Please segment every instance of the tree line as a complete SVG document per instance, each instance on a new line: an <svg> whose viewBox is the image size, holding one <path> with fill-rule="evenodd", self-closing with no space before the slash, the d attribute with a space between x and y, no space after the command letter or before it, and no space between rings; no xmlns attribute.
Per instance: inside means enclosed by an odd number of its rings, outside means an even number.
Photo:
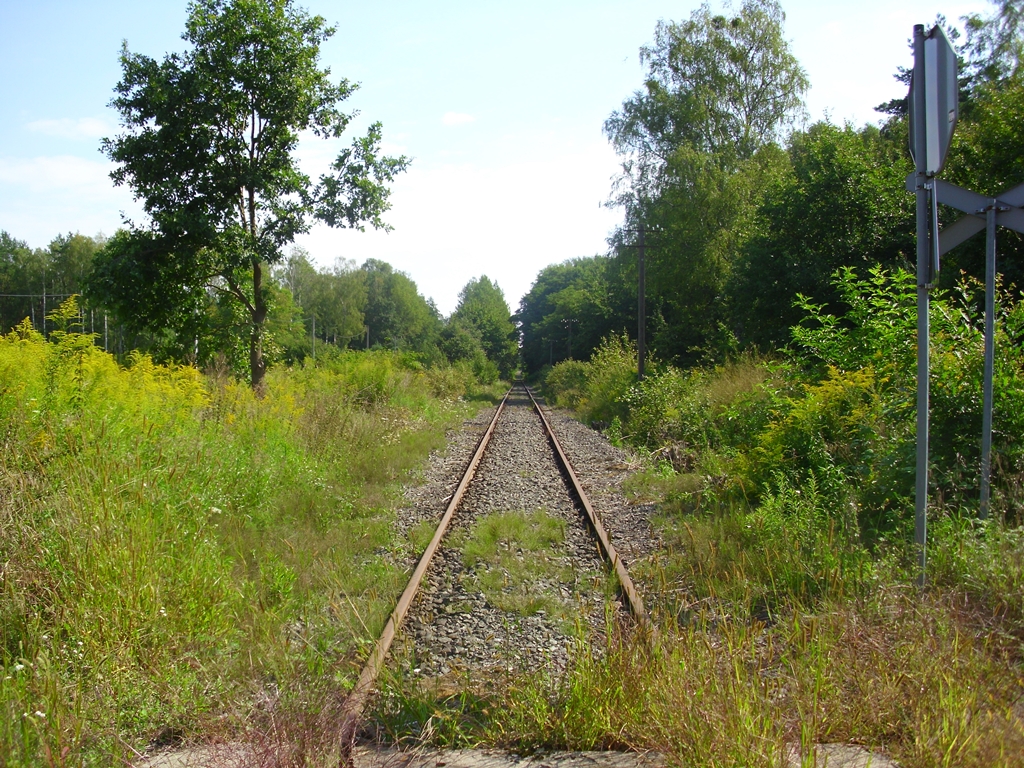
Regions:
<svg viewBox="0 0 1024 768"><path fill-rule="evenodd" d="M317 267L306 250L295 247L284 262L270 273L265 286L268 308L265 352L268 363L298 364L345 349L389 349L412 353L426 365L467 364L482 381L511 376L518 363L518 346L510 309L499 286L486 276L470 280L460 293L457 308L444 318L432 301L421 296L413 279L380 260L370 259L358 267L350 260L338 259L332 267ZM45 248L32 248L6 231L0 231L0 334L9 332L25 320L44 335L56 326L46 318L71 296L79 297L79 330L95 334L97 344L122 357L135 348L160 360L192 363L201 367L222 363L243 377L247 374L248 348L238 329L246 324L235 308L213 289L201 293L192 316L183 316L181 324L153 327L137 320L137 312L121 313L98 298L93 289L106 254L107 238L76 233L57 237Z"/></svg>
<svg viewBox="0 0 1024 768"><path fill-rule="evenodd" d="M116 165L111 177L115 184L129 186L145 210L145 222L127 221L109 240L76 234L56 239L47 249L34 250L5 231L0 242L0 313L5 330L28 317L33 326L46 332L47 300L81 294L91 322L97 310L115 326L118 352L138 347L157 358L206 365L218 359L246 378L259 393L268 365L279 360L295 362L340 348L382 347L414 352L426 363L469 363L480 377L509 376L516 365L517 349L511 313L498 286L484 276L465 285L453 316L444 320L407 275L374 258L357 268L345 260L319 270L293 241L317 222L333 227L389 229L382 217L389 208L390 181L409 166L409 158L382 156L380 123L339 151L330 168L314 180L299 167L295 154L300 134L325 140L340 140L354 115L341 107L359 86L320 66L320 49L336 29L288 0L192 0L184 34L187 51L167 54L160 61L122 46L121 74L112 104L121 117L121 133L102 140L102 150Z"/></svg>
<svg viewBox="0 0 1024 768"><path fill-rule="evenodd" d="M847 308L832 278L842 268L909 268L915 259L914 197L905 190L904 179L914 168L909 154L906 98L879 105L881 126L838 125L826 119L806 125L803 98L809 84L784 35L785 12L776 0L745 0L737 9L718 14L706 2L682 22L659 21L652 42L640 51L647 79L605 122L605 132L622 161L610 203L624 210L624 223L613 233L608 254L570 260L544 269L518 308L524 364L533 372L565 359L587 359L604 338L625 332L636 338L638 241L644 233L646 266L646 338L658 359L682 367L722 361L743 349L771 350L786 344L805 304L826 305L841 315ZM953 183L993 195L1024 180L1024 76L1020 69L1024 7L1020 0L1000 0L991 15L963 18L963 34L940 17L960 56L960 119L943 177ZM965 277L984 278L984 240L977 237L944 256L940 284L948 289ZM1024 243L1018 234L999 231L999 267L1006 285L1024 286ZM940 210L940 225L951 223L960 212ZM896 78L907 85L910 73L900 68Z"/></svg>

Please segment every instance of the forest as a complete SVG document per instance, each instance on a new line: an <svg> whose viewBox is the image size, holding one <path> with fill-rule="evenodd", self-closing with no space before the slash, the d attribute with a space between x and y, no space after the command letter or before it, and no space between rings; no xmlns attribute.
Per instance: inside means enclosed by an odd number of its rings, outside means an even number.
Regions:
<svg viewBox="0 0 1024 768"><path fill-rule="evenodd" d="M803 101L810 83L785 36L785 13L777 0L751 0L658 22L640 54L646 77L602 126L622 165L607 202L624 214L605 251L544 267L516 308L486 275L468 281L446 318L406 274L375 258L360 264L294 246L310 226L387 229L390 186L411 160L383 155L379 123L354 139L318 180L304 175L293 156L297 139L341 138L352 117L340 108L356 86L329 78L317 56L334 29L286 0L193 0L184 37L190 49L158 60L123 49L113 103L122 127L100 147L148 213L108 236L67 232L34 249L5 221L0 244L0 766L131 764L145 752L182 744L244 741L265 747L268 765L338 764L333 718L404 580L399 563L419 546L413 533L394 529L394 508L428 455L518 374L627 452L634 473L623 489L634 503L656 505L659 552L636 576L656 588L649 607L663 634L654 652L628 630L611 625L597 652L581 645L563 676L511 676L494 690L390 691L373 716L397 743L537 749L656 749L677 765L774 765L793 744L805 757L825 743L868 745L908 766L1017 765L1024 748L1022 652L1024 645L1024 240L1000 229L991 515L979 520L984 244L979 235L944 256L931 304L932 445L927 576L921 586L914 540L915 214L906 99L878 104L878 126L808 122ZM1024 3L998 0L987 15L938 20L959 54L960 116L943 179L991 196L1024 180ZM646 262L647 374L638 377L638 258ZM960 214L940 207L943 227Z"/></svg>

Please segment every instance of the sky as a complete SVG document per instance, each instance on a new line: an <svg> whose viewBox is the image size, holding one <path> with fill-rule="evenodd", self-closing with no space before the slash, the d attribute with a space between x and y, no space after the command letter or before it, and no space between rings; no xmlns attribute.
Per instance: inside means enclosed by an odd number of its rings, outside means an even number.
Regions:
<svg viewBox="0 0 1024 768"><path fill-rule="evenodd" d="M639 47L651 41L658 19L684 21L699 4L695 1L637 0L377 0L357 3L308 0L297 4L337 25L336 35L323 46L321 61L336 75L361 84L344 107L359 112L346 137L338 141L304 140L298 150L303 169L314 175L371 122L382 122L385 153L411 157L411 166L391 187L390 232L339 230L318 226L295 241L323 268L340 260L380 259L407 273L446 316L452 312L465 283L485 275L500 285L513 312L543 267L572 258L603 253L622 212L605 206L619 162L602 131L603 121L643 84ZM187 0L0 0L0 229L36 248L67 232L112 235L126 216L140 223L145 219L129 188L113 186L108 176L113 166L100 152L99 141L118 132L117 114L108 105L120 76L119 54L124 41L132 52L158 58L185 47L180 38L187 16ZM904 93L892 74L912 63L908 43L914 23L931 24L940 12L953 22L969 12L990 12L985 0L832 0L782 0L787 16L785 34L810 80L806 119L863 124L881 119L872 107Z"/></svg>

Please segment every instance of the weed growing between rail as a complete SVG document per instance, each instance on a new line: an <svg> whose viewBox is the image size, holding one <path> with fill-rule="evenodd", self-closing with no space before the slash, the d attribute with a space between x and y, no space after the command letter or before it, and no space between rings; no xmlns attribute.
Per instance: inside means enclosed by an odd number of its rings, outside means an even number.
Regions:
<svg viewBox="0 0 1024 768"><path fill-rule="evenodd" d="M571 628L578 613L577 603L559 592L560 585L573 584L576 594L588 594L594 590L594 585L603 585L606 575L600 572L582 573L574 572L557 551L565 542L565 521L554 517L543 508L532 512L510 512L487 515L476 521L471 530L459 532L452 537L451 545L461 550L464 563L470 571L473 584L486 596L489 603L501 610L522 615L532 615L543 611L548 618Z"/></svg>
<svg viewBox="0 0 1024 768"><path fill-rule="evenodd" d="M600 654L580 646L567 674L520 676L489 693L486 722L447 713L448 729L465 742L517 748L629 748L662 750L678 765L777 766L794 747L808 759L822 743L860 744L886 753L905 767L1021 765L1024 743L1024 541L1021 526L1024 431L1024 304L1008 293L1000 297L993 520L977 521L977 448L980 434L981 338L975 286L968 284L933 301L933 492L929 534L929 584L918 591L913 547L914 387L914 277L876 270L861 278L849 270L837 275L837 289L849 308L842 320L808 303L791 352L782 360L747 357L711 370L678 371L655 363L643 385L630 378L636 354L623 339L612 339L591 362L571 361L555 366L545 384L548 397L574 408L587 421L607 422L609 436L646 454L648 469L627 487L634 498L658 503L663 551L633 570L661 632L659 646L651 651L625 631L612 630Z"/></svg>
<svg viewBox="0 0 1024 768"><path fill-rule="evenodd" d="M627 343L613 339L594 360L554 368L546 383L550 397L575 407L585 419L609 421L608 435L646 453L649 469L628 486L635 498L658 502L664 552L635 570L664 636L661 651L636 663L637 649L623 641L606 658L581 658L566 681L535 681L503 703L514 712L516 700L547 701L550 707L527 706L513 728L491 730L490 738L526 743L531 732L546 732L552 745L609 744L662 748L687 765L774 765L786 744L857 743L885 750L904 766L1017 765L1024 750L1024 539L1021 535L1024 365L1020 344L1024 305L1008 293L1001 296L993 521L976 520L977 447L980 434L980 320L971 283L938 298L933 306L933 452L935 488L929 533L929 586L923 593L914 588L913 465L914 284L912 276L876 270L861 278L849 269L837 275L836 287L849 309L841 321L821 307L805 304L806 321L794 330L794 348L783 361L747 357L714 369L683 372L655 364L642 386L632 382L609 395L609 386L635 357ZM563 720L577 689L598 713L586 730L571 723L588 720L587 706ZM605 710L634 679L643 681L620 704Z"/></svg>
<svg viewBox="0 0 1024 768"><path fill-rule="evenodd" d="M318 367L271 373L267 398L256 401L246 387L184 367L161 367L138 354L122 369L88 337L60 329L46 342L26 324L0 340L0 752L2 765L117 764L150 744L235 736L311 715L302 700L330 701L349 687L365 645L379 630L405 577L385 554L399 547L389 523L399 484L468 409L457 399L471 383L466 373L423 370L399 354L344 353ZM75 310L66 309L67 329Z"/></svg>

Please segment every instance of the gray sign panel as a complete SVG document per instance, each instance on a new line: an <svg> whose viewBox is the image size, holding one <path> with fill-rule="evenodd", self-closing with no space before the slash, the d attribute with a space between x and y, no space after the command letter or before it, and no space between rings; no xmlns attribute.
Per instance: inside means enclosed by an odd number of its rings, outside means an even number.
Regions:
<svg viewBox="0 0 1024 768"><path fill-rule="evenodd" d="M912 79L909 97L911 152L916 161L918 149L915 145L915 125L919 115L923 112L925 123L925 170L929 176L939 173L943 167L958 117L958 104L957 59L955 51L941 28L936 25L925 38L923 75L925 82L925 104L922 111L917 108ZM915 68L913 79L923 74Z"/></svg>

